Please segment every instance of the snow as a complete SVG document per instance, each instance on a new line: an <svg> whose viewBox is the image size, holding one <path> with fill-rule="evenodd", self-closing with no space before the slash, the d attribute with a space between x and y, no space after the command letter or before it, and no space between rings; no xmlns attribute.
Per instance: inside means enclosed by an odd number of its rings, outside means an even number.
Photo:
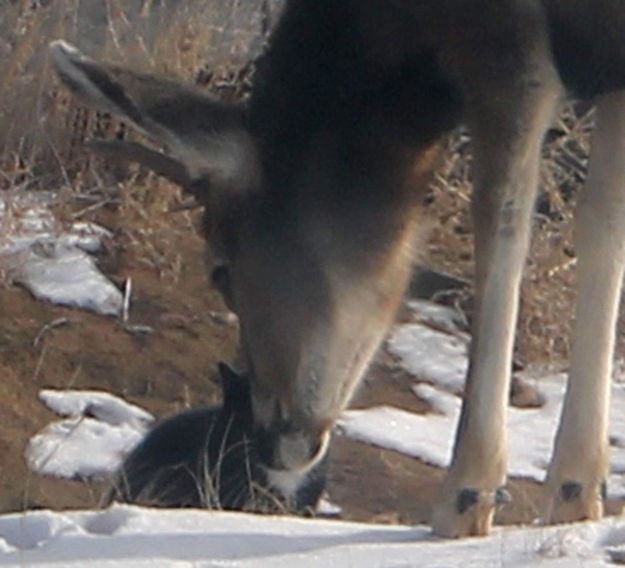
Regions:
<svg viewBox="0 0 625 568"><path fill-rule="evenodd" d="M62 226L49 209L56 196L50 192L21 192L0 199L0 261L4 270L12 274L13 280L23 285L37 298L54 303L87 309L105 315L120 315L124 299L119 289L100 272L94 259L91 255L99 250L103 239L111 236L107 230L92 223L75 222L68 226Z"/></svg>
<svg viewBox="0 0 625 568"><path fill-rule="evenodd" d="M71 416L75 417L89 414L112 425L119 425L127 423L149 424L155 419L150 413L107 392L95 391L74 391L45 389L39 392L39 397L49 409L62 416Z"/></svg>
<svg viewBox="0 0 625 568"><path fill-rule="evenodd" d="M158 567L169 568L197 568L238 567L271 568L312 567L405 568L412 567L437 568L461 566L471 568L544 566L550 568L577 566L590 567L612 566L609 555L616 555L625 548L625 520L612 518L601 522L553 527L499 528L489 537L458 540L444 540L433 537L428 528L352 523L338 521L193 510L158 510L125 505L115 505L106 510L67 512L37 511L0 517L0 566L36 566L43 568L61 567L120 568Z"/></svg>
<svg viewBox="0 0 625 568"><path fill-rule="evenodd" d="M50 246L31 247L22 258L17 276L15 280L29 289L36 298L54 303L87 309L106 315L119 315L121 308L122 295L118 288L99 272L92 257L82 250L75 247L68 247L55 243Z"/></svg>
<svg viewBox="0 0 625 568"><path fill-rule="evenodd" d="M71 478L85 478L106 479L117 469L123 459L143 438L153 418L149 413L108 393L93 391L64 391L42 390L39 395L41 400L56 413L69 418L51 423L31 439L25 452L26 461L30 469L44 475Z"/></svg>
<svg viewBox="0 0 625 568"><path fill-rule="evenodd" d="M447 389L458 394L462 393L468 365L468 351L471 337L458 329L457 322L458 316L454 310L422 301L412 301L409 305L416 314L417 323L398 326L387 342L388 351L400 359L408 372L426 382L434 382Z"/></svg>
<svg viewBox="0 0 625 568"><path fill-rule="evenodd" d="M112 426L90 418L77 418L50 424L30 440L25 456L28 466L33 470L42 474L68 478L82 478L105 479L117 468L125 455L143 438L145 431L140 431L128 425Z"/></svg>

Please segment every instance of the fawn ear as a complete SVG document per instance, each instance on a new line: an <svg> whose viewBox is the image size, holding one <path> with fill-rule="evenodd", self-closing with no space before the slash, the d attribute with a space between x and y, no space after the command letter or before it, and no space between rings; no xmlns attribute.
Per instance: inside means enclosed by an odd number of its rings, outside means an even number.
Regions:
<svg viewBox="0 0 625 568"><path fill-rule="evenodd" d="M50 44L51 60L60 79L71 91L94 107L117 115L128 122L157 145L163 148L164 152L138 143L118 140L91 142L94 149L113 157L140 162L193 192L194 183L202 179L204 187L227 187L228 191L247 190L255 183L257 172L254 144L245 127L247 110L241 105L225 104L213 100L191 86L91 60L71 45L59 40Z"/></svg>

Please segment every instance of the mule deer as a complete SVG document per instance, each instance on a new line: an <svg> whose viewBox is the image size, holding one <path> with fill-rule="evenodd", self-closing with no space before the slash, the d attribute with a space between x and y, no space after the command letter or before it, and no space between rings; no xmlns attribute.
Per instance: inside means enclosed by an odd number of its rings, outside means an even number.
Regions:
<svg viewBox="0 0 625 568"><path fill-rule="evenodd" d="M587 183L579 198L576 241L579 275L579 297L568 388L546 483L545 521L565 521L600 517L608 460L608 389L625 250L625 94L625 8L615 0L437 0L290 0L258 69L252 98L245 106L224 106L187 87L91 61L63 43L54 43L51 53L60 77L70 88L103 109L119 114L167 150L167 161L156 150L110 141L108 151L137 159L186 186L206 208L207 238L224 260L215 277L241 321L243 349L247 358L258 457L268 472L306 472L326 455L330 431L391 323L404 291L415 253L421 199L439 155L442 136L464 121L473 135L477 305L465 398L452 461L431 521L437 534L452 536L486 534L498 502L505 501L506 459L505 417L520 282L529 239L542 139L565 90L597 102L597 122Z"/></svg>

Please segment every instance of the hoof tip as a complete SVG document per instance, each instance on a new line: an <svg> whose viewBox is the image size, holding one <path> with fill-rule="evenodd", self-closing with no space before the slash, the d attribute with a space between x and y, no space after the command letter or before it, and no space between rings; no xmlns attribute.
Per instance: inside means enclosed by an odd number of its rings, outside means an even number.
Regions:
<svg viewBox="0 0 625 568"><path fill-rule="evenodd" d="M480 499L480 490L471 488L467 488L460 491L457 496L456 503L456 509L458 514L462 514L466 512L470 507L478 503Z"/></svg>
<svg viewBox="0 0 625 568"><path fill-rule="evenodd" d="M562 483L560 487L560 493L561 499L565 502L571 502L579 498L582 492L583 487L581 483L573 481L567 481Z"/></svg>

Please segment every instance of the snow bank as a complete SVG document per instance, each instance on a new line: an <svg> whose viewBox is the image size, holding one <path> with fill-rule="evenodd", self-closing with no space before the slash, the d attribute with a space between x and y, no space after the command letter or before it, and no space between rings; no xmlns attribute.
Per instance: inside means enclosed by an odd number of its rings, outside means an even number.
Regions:
<svg viewBox="0 0 625 568"><path fill-rule="evenodd" d="M19 567L29 566L74 568L88 566L92 568L217 568L302 568L315 567L402 568L415 567L512 568L542 566L546 568L594 567L613 566L609 559L625 548L625 520L609 519L602 522L550 527L496 529L491 537L456 540L443 540L432 537L428 528L350 523L345 522L192 510L154 510L124 505L116 505L107 510L64 513L41 511L0 517L0 565Z"/></svg>

